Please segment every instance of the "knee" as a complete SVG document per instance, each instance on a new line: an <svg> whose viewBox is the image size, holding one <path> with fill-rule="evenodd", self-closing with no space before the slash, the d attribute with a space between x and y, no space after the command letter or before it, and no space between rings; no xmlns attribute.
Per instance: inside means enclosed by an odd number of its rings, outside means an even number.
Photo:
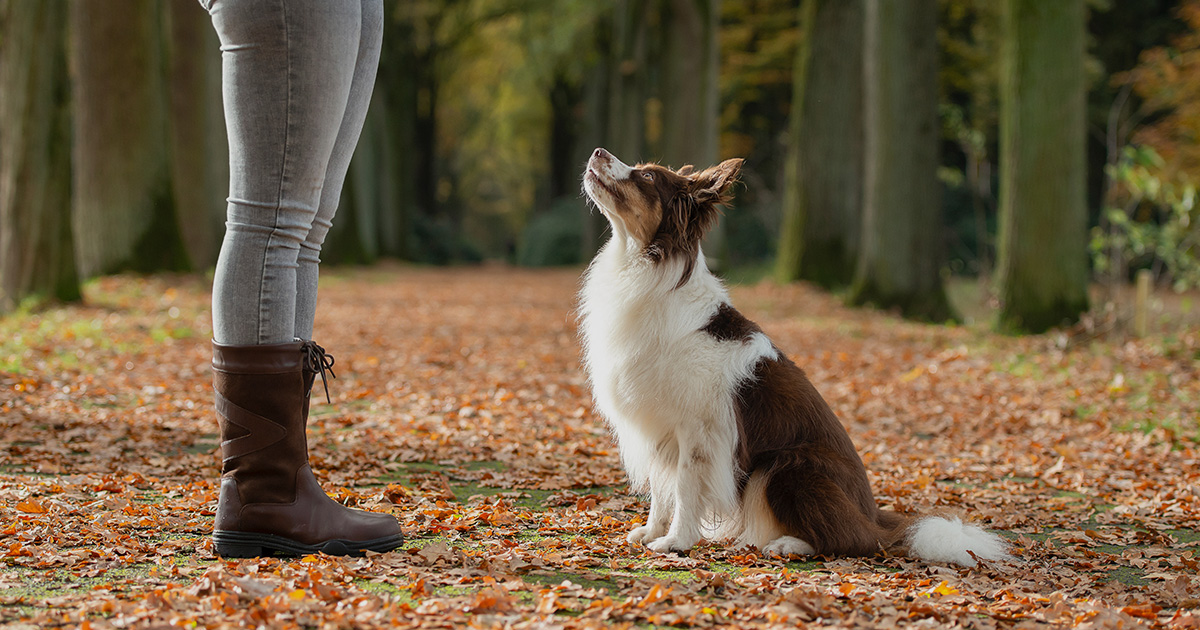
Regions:
<svg viewBox="0 0 1200 630"><path fill-rule="evenodd" d="M319 263L321 250L332 224L329 220L318 216L313 222L311 227L300 243L300 260L306 262Z"/></svg>

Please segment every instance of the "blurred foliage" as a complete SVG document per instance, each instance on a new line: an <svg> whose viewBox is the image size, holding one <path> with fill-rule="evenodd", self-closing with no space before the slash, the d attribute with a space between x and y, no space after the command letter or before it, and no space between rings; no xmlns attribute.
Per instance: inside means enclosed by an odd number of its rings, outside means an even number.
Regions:
<svg viewBox="0 0 1200 630"><path fill-rule="evenodd" d="M400 18L412 24L411 36L418 48L429 51L437 83L435 154L429 157L438 163L432 183L434 208L426 208L426 214L445 215L448 229L458 230L486 256L507 256L515 236L534 213L550 169L548 158L551 111L551 88L558 77L565 75L578 79L588 59L590 29L605 4L575 0L547 3L524 0L425 0L397 3ZM434 95L423 94L422 99L433 100ZM457 247L436 249L453 252ZM444 231L432 230L430 236Z"/></svg>
<svg viewBox="0 0 1200 630"><path fill-rule="evenodd" d="M1171 177L1163 159L1150 146L1126 146L1118 163L1107 168L1113 183L1104 215L1105 223L1093 229L1090 248L1096 272L1120 284L1128 280L1131 269L1149 268L1155 272L1156 279L1166 279L1177 292L1200 287L1200 231L1197 227L1200 215L1197 210L1195 185L1183 177Z"/></svg>
<svg viewBox="0 0 1200 630"><path fill-rule="evenodd" d="M424 75L420 104L433 108L426 123L436 134L428 148L428 181L417 185L428 190L414 256L432 263L456 256L503 258L528 265L583 263L585 246L572 257L566 244L585 234L586 209L570 184L592 146L577 145L581 137L604 144L606 137L582 132L589 116L605 117L607 93L588 91L587 84L608 60L614 2L507 0L415 0L393 4L395 35L407 38ZM720 155L745 157L742 186L727 214L730 262L751 265L773 256L779 221L793 63L800 33L798 26L799 0L750 0L721 3ZM938 0L940 61L939 79L946 238L952 272L971 274L987 273L995 249L1000 5L992 0ZM1089 73L1095 78L1089 106L1095 157L1089 160L1094 201L1101 198L1106 125L1121 87L1103 76L1133 69L1141 52L1150 47L1138 69L1121 76L1139 79L1134 102L1200 121L1200 100L1177 86L1167 89L1166 79L1192 70L1183 62L1200 41L1194 26L1166 47L1167 40L1185 30L1175 13L1178 0L1147 0L1136 3L1089 1ZM651 146L661 129L662 107L652 88L645 102L645 135ZM1168 162L1196 145L1179 137L1175 151L1155 145ZM1162 132L1186 130L1164 114L1156 115ZM1194 19L1200 0L1188 0L1180 16ZM655 68L647 68L646 81L662 81ZM1152 125L1137 140L1149 141L1157 128ZM555 147L575 141L568 152ZM436 245L427 239L451 239Z"/></svg>
<svg viewBox="0 0 1200 630"><path fill-rule="evenodd" d="M1137 67L1114 77L1116 83L1130 85L1138 96L1145 100L1141 109L1152 118L1134 134L1135 142L1151 147L1161 157L1164 174L1169 178L1184 178L1194 181L1200 176L1200 56L1200 0L1187 0L1178 10L1178 15L1187 25L1187 31L1172 38L1170 45L1156 47L1142 52Z"/></svg>
<svg viewBox="0 0 1200 630"><path fill-rule="evenodd" d="M800 35L798 20L800 0L748 0L744 2L723 2L720 38L721 69L720 74L720 153L722 157L741 157L745 159L741 177L746 184L738 188L735 203L726 211L727 253L731 265L742 266L769 260L774 256L779 225L789 114L791 108L793 67Z"/></svg>
<svg viewBox="0 0 1200 630"><path fill-rule="evenodd" d="M625 5L617 0L387 0L385 47L376 92L386 123L368 125L365 134L389 139L372 147L374 155L387 156L373 172L395 174L385 208L373 197L347 201L329 241L327 260L371 260L376 255L401 256L432 263L498 258L529 264L582 263L589 253L586 243L572 256L566 243L594 239L585 205L576 192L584 160L594 146L616 141L612 121L612 76L633 66L614 49L615 12ZM1165 163L1159 176L1168 182L1200 171L1200 0L1089 0L1089 71L1095 78L1089 98L1091 200L1096 224L1105 201L1105 165L1116 165L1122 147L1132 142L1152 147ZM779 227L795 52L801 36L798 21L800 0L725 0L720 13L719 157L744 157L743 184L727 214L729 261L753 266L773 256ZM939 173L945 186L944 234L955 273L985 273L994 251L998 99L999 4L993 0L938 0L942 161ZM663 128L663 64L649 63L637 70L647 87L643 103L645 145L653 150ZM646 55L661 56L662 0L645 3ZM377 234L380 243L354 243ZM546 238L555 247L532 246Z"/></svg>
<svg viewBox="0 0 1200 630"><path fill-rule="evenodd" d="M560 198L553 203L549 211L541 213L532 218L522 231L517 244L515 261L518 265L538 267L574 265L580 263L583 239L583 223L580 219L580 209L578 201L570 198Z"/></svg>
<svg viewBox="0 0 1200 630"><path fill-rule="evenodd" d="M995 157L997 152L999 111L998 94L1000 47L1001 42L1000 19L1001 4L990 0L939 0L938 40L941 51L939 75L941 133L943 142L942 167L938 174L945 187L943 220L946 224L948 263L954 273L988 274L994 253L994 235L996 230Z"/></svg>

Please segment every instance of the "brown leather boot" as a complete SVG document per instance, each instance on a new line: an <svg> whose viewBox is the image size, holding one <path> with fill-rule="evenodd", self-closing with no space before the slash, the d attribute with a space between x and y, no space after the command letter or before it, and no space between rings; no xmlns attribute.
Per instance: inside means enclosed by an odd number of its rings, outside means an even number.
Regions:
<svg viewBox="0 0 1200 630"><path fill-rule="evenodd" d="M250 346L227 346L213 342L213 364L216 407L222 438L223 470L213 537L216 554L225 557L252 557L276 553L295 555L322 552L332 555L359 555L368 550L385 553L404 542L398 521L392 516L347 508L328 497L320 487L308 464L305 424L308 388L313 384L305 369L311 360L309 342L292 343ZM319 372L332 365L321 357Z"/></svg>

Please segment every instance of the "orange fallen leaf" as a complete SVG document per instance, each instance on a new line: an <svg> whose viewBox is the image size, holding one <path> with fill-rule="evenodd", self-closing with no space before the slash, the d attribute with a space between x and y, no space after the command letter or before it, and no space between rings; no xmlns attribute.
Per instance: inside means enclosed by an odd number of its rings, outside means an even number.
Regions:
<svg viewBox="0 0 1200 630"><path fill-rule="evenodd" d="M1147 604L1122 607L1121 611L1131 616L1144 619L1157 620L1157 613L1161 611L1163 607L1153 604Z"/></svg>
<svg viewBox="0 0 1200 630"><path fill-rule="evenodd" d="M948 582L943 581L930 591L931 594L948 595L959 594L958 590L948 585Z"/></svg>
<svg viewBox="0 0 1200 630"><path fill-rule="evenodd" d="M26 500L16 504L16 509L22 512L32 514L42 514L47 512L47 509L41 504L31 499Z"/></svg>

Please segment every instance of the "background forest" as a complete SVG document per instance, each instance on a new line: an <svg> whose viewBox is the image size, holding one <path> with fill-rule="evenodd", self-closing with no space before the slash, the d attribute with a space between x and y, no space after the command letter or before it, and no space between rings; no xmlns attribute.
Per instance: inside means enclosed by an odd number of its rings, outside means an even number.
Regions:
<svg viewBox="0 0 1200 630"><path fill-rule="evenodd" d="M913 0L890 2L859 0L388 0L384 51L372 106L324 256L326 262L367 263L382 257L437 264L499 260L526 266L577 265L589 259L603 239L603 221L579 195L579 174L592 148L603 145L624 160L703 166L727 157L745 157L744 185L705 249L723 273L752 278L772 273L779 281L808 280L844 293L849 301L896 309L911 317L941 321L955 317L943 289L951 276L976 278L996 307L1001 328L1036 332L1075 321L1096 304L1087 287L1124 285L1137 269L1150 269L1157 283L1183 292L1200 284L1193 185L1200 172L1200 0ZM220 53L207 14L192 0L0 2L0 311L32 298L78 299L81 280L117 271L204 270L213 266L222 231L227 162L220 96Z"/></svg>

